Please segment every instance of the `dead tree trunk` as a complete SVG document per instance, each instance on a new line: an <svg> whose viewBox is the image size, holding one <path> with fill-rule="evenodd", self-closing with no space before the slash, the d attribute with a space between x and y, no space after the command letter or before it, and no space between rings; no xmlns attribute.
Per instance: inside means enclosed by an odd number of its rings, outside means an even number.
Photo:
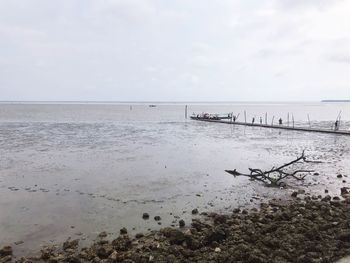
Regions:
<svg viewBox="0 0 350 263"><path fill-rule="evenodd" d="M252 179L252 180L256 180L262 182L266 185L271 186L280 186L282 182L280 181L288 177L293 178L297 180L303 180L310 173L314 170L308 170L298 169L292 172L287 172L286 169L298 163L304 162L312 162L307 160L303 150L301 156L292 161L281 166L276 168L274 166L271 170L265 171L260 170L262 169L255 169L249 168L250 174L246 174L236 171L236 169L232 170L225 170L226 172L235 176L246 176Z"/></svg>

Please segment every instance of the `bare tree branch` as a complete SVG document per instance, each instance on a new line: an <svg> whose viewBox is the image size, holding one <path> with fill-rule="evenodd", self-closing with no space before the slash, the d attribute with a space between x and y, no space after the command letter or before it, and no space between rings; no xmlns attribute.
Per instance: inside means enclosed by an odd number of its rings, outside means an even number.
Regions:
<svg viewBox="0 0 350 263"><path fill-rule="evenodd" d="M276 168L273 166L271 170L263 172L261 169L257 169L249 168L250 174L239 173L236 169L232 170L225 170L226 172L231 174L235 176L246 176L253 180L256 180L262 182L267 185L272 186L281 186L281 180L285 179L285 178L289 177L293 178L297 180L304 180L307 175L315 171L311 170L300 169L290 172L285 171L285 169L295 165L295 164L303 162L313 162L307 160L305 156L305 152L303 150L302 155L291 161Z"/></svg>

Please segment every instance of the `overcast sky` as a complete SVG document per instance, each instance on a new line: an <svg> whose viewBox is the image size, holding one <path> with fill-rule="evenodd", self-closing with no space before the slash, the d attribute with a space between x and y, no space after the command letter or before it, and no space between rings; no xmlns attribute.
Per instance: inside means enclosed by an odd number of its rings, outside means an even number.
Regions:
<svg viewBox="0 0 350 263"><path fill-rule="evenodd" d="M175 101L306 100L337 99L350 99L350 1L342 0L179 0L0 0L0 100L56 100Z"/></svg>

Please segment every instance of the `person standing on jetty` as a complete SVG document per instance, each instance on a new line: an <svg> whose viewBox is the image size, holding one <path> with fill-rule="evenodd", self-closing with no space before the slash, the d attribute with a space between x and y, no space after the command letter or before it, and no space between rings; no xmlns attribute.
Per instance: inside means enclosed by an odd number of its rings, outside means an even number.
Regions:
<svg viewBox="0 0 350 263"><path fill-rule="evenodd" d="M262 117L260 117L260 125L262 125Z"/></svg>
<svg viewBox="0 0 350 263"><path fill-rule="evenodd" d="M279 120L279 125L282 125L283 122L281 117Z"/></svg>
<svg viewBox="0 0 350 263"><path fill-rule="evenodd" d="M339 124L338 120L336 120L334 126L334 130L337 131L339 130Z"/></svg>
<svg viewBox="0 0 350 263"><path fill-rule="evenodd" d="M255 117L253 117L252 119L252 123L253 125L255 121Z"/></svg>

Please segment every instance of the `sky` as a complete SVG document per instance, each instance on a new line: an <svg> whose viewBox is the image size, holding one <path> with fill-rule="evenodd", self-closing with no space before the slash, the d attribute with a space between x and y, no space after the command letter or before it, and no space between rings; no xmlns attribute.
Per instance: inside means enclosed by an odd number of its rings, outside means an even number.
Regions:
<svg viewBox="0 0 350 263"><path fill-rule="evenodd" d="M31 101L316 101L324 99L350 99L350 1L340 0L162 0L0 0L0 100Z"/></svg>

